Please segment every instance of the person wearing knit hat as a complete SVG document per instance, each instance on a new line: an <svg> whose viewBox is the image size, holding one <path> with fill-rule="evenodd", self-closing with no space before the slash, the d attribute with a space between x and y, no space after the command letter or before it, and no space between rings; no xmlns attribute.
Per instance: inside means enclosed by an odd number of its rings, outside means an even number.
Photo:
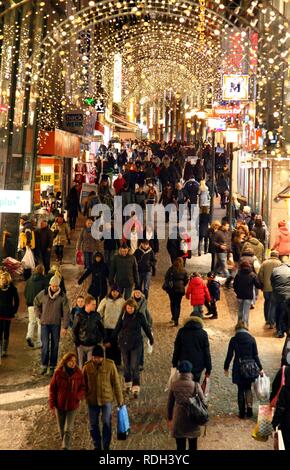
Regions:
<svg viewBox="0 0 290 470"><path fill-rule="evenodd" d="M177 368L180 373L188 373L192 372L192 363L190 361L186 360L181 360Z"/></svg>
<svg viewBox="0 0 290 470"><path fill-rule="evenodd" d="M279 259L279 253L276 251L272 251L270 254L270 258L264 261L261 266L258 275L258 277L263 287L264 303L264 312L265 324L266 328L273 329L275 325L276 319L276 306L274 300L273 302L272 293L271 276L275 268L281 265L281 261Z"/></svg>
<svg viewBox="0 0 290 470"><path fill-rule="evenodd" d="M41 328L41 340L42 344L41 355L41 361L42 365L40 373L43 375L46 374L48 367L50 367L49 373L50 377L54 374L54 370L57 364L60 335L64 336L66 335L70 320L70 310L68 300L65 294L60 287L60 280L59 276L55 275L50 278L49 287L39 292L34 299L33 305L36 317L40 318Z"/></svg>
<svg viewBox="0 0 290 470"><path fill-rule="evenodd" d="M101 345L96 345L93 349L92 354L92 358L84 365L83 370L85 385L85 394L88 407L89 420L90 424L90 432L95 450L102 451L100 450L108 451L110 447L112 432L112 407L115 396L118 407L122 407L124 402L120 379L116 366L113 360L105 358L104 350ZM101 413L102 417L102 428L100 428L99 419Z"/></svg>

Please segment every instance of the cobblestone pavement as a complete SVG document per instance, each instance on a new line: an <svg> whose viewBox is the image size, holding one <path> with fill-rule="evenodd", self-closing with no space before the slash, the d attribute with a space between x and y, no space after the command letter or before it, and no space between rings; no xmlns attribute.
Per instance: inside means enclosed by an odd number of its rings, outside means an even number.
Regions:
<svg viewBox="0 0 290 470"><path fill-rule="evenodd" d="M175 441L170 437L166 421L166 408L167 394L164 390L170 371L174 340L178 329L171 327L169 321L171 317L168 297L161 288L164 274L169 264L169 259L163 242L160 251L158 258L157 274L153 281L150 291L149 304L154 323L154 349L151 355L145 354L145 369L142 374L141 393L137 400L130 397L126 398L131 424L130 437L125 441L117 441L115 434L115 411L114 413L112 449L170 450L175 448ZM48 378L39 377L36 370L39 366L39 350L32 350L26 346L25 338L27 319L21 313L12 326L11 352L0 367L0 397L7 392L18 391L17 397L0 403L0 418L5 425L0 433L0 449L59 449L60 444L54 416L48 411L47 398L43 397L43 386L48 385ZM209 407L210 419L205 436L199 439L199 448L210 450L271 450L273 445L272 437L266 442L257 442L250 435L255 424L258 404L256 399L254 406L254 418L242 421L237 417L236 386L232 384L231 379L223 376L223 365L229 340L234 333L237 314L236 300L233 291L222 288L221 300L218 305L219 318L215 320L205 320L205 327L209 335L213 366ZM273 331L264 329L262 296L261 292L255 309L250 311L250 332L256 337L260 358L266 373L272 378L279 366L283 340L274 338ZM86 407L83 402L76 420L73 448L78 449L91 449ZM72 304L79 293L84 293L88 285L88 280L81 286L77 286L77 280L82 268L66 262L63 266L63 272L68 289L68 295ZM203 273L208 272L210 264L210 254L191 258L187 266L188 271L198 270ZM181 320L187 318L191 311L189 301L183 299ZM62 341L61 352L71 349L71 340L67 337ZM22 430L14 440L12 429L17 421ZM67 248L67 258L73 259L74 248ZM73 243L78 233L72 235ZM29 388L28 395L23 392Z"/></svg>

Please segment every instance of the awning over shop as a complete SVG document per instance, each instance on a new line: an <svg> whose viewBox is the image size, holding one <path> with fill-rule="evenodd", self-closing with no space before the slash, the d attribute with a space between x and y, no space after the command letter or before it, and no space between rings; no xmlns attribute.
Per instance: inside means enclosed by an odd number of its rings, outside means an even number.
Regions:
<svg viewBox="0 0 290 470"><path fill-rule="evenodd" d="M38 155L53 155L62 157L67 158L80 157L80 137L71 133L62 130L56 129L53 131L48 131L48 132L41 130L39 133L39 138Z"/></svg>

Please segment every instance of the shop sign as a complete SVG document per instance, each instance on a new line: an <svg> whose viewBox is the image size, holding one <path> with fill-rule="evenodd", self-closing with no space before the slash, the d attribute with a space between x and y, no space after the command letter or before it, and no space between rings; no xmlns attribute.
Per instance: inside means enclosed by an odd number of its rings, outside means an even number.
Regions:
<svg viewBox="0 0 290 470"><path fill-rule="evenodd" d="M99 113L105 113L105 104L103 99L97 99L95 103L95 110Z"/></svg>
<svg viewBox="0 0 290 470"><path fill-rule="evenodd" d="M68 112L64 114L63 125L64 130L66 130L74 133L81 134L83 133L84 117L83 113L81 112Z"/></svg>
<svg viewBox="0 0 290 470"><path fill-rule="evenodd" d="M0 213L30 213L31 209L31 191L11 190L0 190Z"/></svg>
<svg viewBox="0 0 290 470"><path fill-rule="evenodd" d="M236 115L240 114L242 109L241 108L240 106L219 106L214 108L214 113L219 116L229 116Z"/></svg>
<svg viewBox="0 0 290 470"><path fill-rule="evenodd" d="M223 75L223 100L228 101L233 101L248 100L248 93L249 79L248 75Z"/></svg>
<svg viewBox="0 0 290 470"><path fill-rule="evenodd" d="M54 185L54 174L41 174L41 183L47 184Z"/></svg>

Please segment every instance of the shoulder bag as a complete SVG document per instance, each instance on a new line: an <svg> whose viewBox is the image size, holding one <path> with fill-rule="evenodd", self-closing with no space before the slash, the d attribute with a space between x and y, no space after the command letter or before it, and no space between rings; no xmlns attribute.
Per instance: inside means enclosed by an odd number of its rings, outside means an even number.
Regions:
<svg viewBox="0 0 290 470"><path fill-rule="evenodd" d="M240 376L244 379L249 380L253 380L253 381L257 378L258 378L260 371L258 366L253 358L243 358L243 359L240 357L239 350L237 342L236 343L236 347L238 354L239 368Z"/></svg>
<svg viewBox="0 0 290 470"><path fill-rule="evenodd" d="M208 422L209 418L207 406L200 396L198 392L198 385L199 384L195 383L195 392L193 396L194 397L189 397L188 410L188 415L194 424L199 425L204 425Z"/></svg>

